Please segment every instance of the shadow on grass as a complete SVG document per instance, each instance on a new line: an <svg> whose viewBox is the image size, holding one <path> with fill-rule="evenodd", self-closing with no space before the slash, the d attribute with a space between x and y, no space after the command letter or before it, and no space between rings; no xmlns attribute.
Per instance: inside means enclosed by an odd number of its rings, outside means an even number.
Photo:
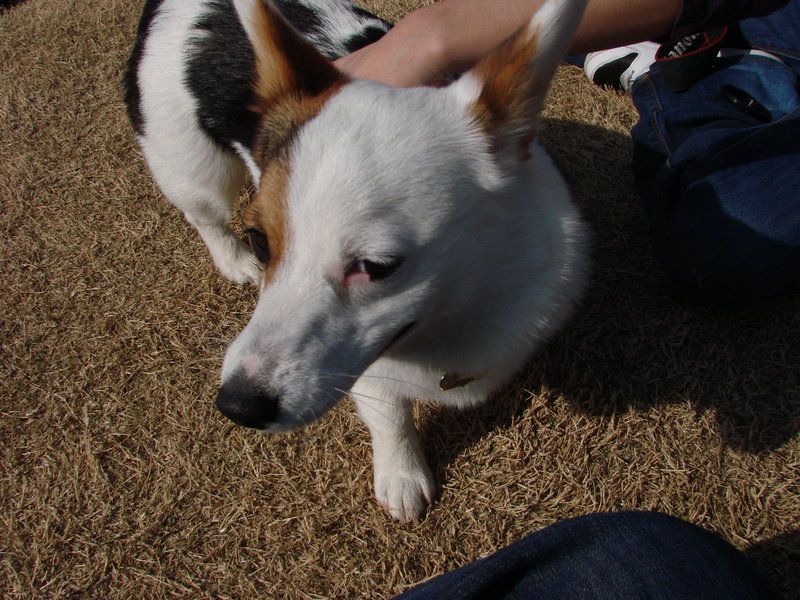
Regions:
<svg viewBox="0 0 800 600"><path fill-rule="evenodd" d="M800 530L794 530L755 544L745 550L745 554L764 572L773 583L781 587L781 583L792 580L800 567ZM798 593L798 589L790 589L784 584L781 590L787 599L793 597Z"/></svg>
<svg viewBox="0 0 800 600"><path fill-rule="evenodd" d="M6 10L23 3L26 0L0 0L0 13Z"/></svg>
<svg viewBox="0 0 800 600"><path fill-rule="evenodd" d="M543 124L542 141L564 173L582 211L594 231L593 273L591 284L572 322L535 358L519 378L535 391L537 385L569 400L577 411L607 417L634 409L644 410L673 403L689 403L696 412L714 411L721 439L731 447L755 453L779 448L800 431L800 348L795 342L799 328L797 297L750 310L704 307L678 294L651 257L649 229L634 190L630 168L631 144L629 136L584 124L549 119ZM519 383L497 396L502 399L465 412L441 408L422 424L421 434L435 461L446 465L491 430L507 426L528 408Z"/></svg>

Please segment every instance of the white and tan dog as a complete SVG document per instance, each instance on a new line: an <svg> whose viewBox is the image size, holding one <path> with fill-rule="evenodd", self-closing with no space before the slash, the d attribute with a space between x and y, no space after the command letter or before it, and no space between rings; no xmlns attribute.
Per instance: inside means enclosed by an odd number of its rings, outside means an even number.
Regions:
<svg viewBox="0 0 800 600"><path fill-rule="evenodd" d="M446 88L397 89L373 82L347 79L329 60L380 37L389 25L340 0L149 0L127 76L127 103L142 149L158 185L200 233L221 273L235 281L258 281L261 293L251 320L226 352L216 406L236 423L272 432L296 428L319 418L349 392L372 435L376 497L394 518L405 522L419 517L435 497L435 481L423 457L412 417L411 399L423 399L461 407L478 404L522 367L528 357L568 318L585 282L587 236L561 176L534 138L534 121L543 104L551 78L580 20L585 0L549 0L527 26L468 73ZM246 245L229 230L233 202L248 169L259 186L244 216Z"/></svg>

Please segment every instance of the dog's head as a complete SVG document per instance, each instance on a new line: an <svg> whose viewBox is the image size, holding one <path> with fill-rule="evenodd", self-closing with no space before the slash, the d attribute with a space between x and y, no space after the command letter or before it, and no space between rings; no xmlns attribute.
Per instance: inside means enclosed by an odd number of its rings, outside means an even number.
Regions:
<svg viewBox="0 0 800 600"><path fill-rule="evenodd" d="M487 258L485 237L495 213L502 210L501 193L527 155L534 133L534 118L542 106L553 73L578 22L584 1L551 1L534 17L531 24L448 88L398 89L372 82L348 80L287 24L267 2L235 1L256 54L255 109L262 117L253 155L262 172L258 192L244 214L247 239L264 267L260 297L251 321L226 352L217 406L236 423L276 431L309 423L334 405L373 361L388 353L413 360L414 338L424 345L429 323L466 310L473 286L486 284L470 276L476 268L491 272L498 257Z"/></svg>

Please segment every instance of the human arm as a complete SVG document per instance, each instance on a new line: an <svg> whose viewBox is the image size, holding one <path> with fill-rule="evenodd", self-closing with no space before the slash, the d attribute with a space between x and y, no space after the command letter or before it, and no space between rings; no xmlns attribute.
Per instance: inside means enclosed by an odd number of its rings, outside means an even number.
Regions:
<svg viewBox="0 0 800 600"><path fill-rule="evenodd" d="M416 10L403 19L379 41L337 61L337 67L354 77L378 80L395 86L437 85L451 74L466 71L530 20L545 0L443 0L435 4ZM590 0L570 50L571 54L654 38L668 33L682 5L682 0Z"/></svg>
<svg viewBox="0 0 800 600"><path fill-rule="evenodd" d="M467 70L526 23L545 0L442 0L437 3L410 13L379 41L337 61L337 67L354 77L376 80L402 87L441 84L449 75ZM788 0L589 0L584 16L568 52L572 55L648 40L669 38L674 39L692 33L726 25L748 17L767 14L786 4Z"/></svg>

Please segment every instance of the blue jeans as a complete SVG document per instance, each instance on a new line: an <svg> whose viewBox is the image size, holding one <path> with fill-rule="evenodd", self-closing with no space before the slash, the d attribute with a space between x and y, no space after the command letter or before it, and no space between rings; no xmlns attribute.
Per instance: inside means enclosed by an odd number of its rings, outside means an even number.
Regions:
<svg viewBox="0 0 800 600"><path fill-rule="evenodd" d="M635 180L650 219L655 256L678 286L703 300L721 303L749 304L800 290L800 51L800 0L793 0L784 9L767 17L743 21L740 25L745 38L753 46L780 56L784 63L765 58L718 59L714 70L683 93L669 92L658 64L635 83L631 95L641 118L633 130ZM769 113L767 122L735 106L723 90L730 85L757 100Z"/></svg>
<svg viewBox="0 0 800 600"><path fill-rule="evenodd" d="M778 594L742 553L715 535L682 521L659 513L627 512L588 515L561 522L532 534L488 557L428 581L401 594L394 600L589 600L641 600L747 600L779 598Z"/></svg>

